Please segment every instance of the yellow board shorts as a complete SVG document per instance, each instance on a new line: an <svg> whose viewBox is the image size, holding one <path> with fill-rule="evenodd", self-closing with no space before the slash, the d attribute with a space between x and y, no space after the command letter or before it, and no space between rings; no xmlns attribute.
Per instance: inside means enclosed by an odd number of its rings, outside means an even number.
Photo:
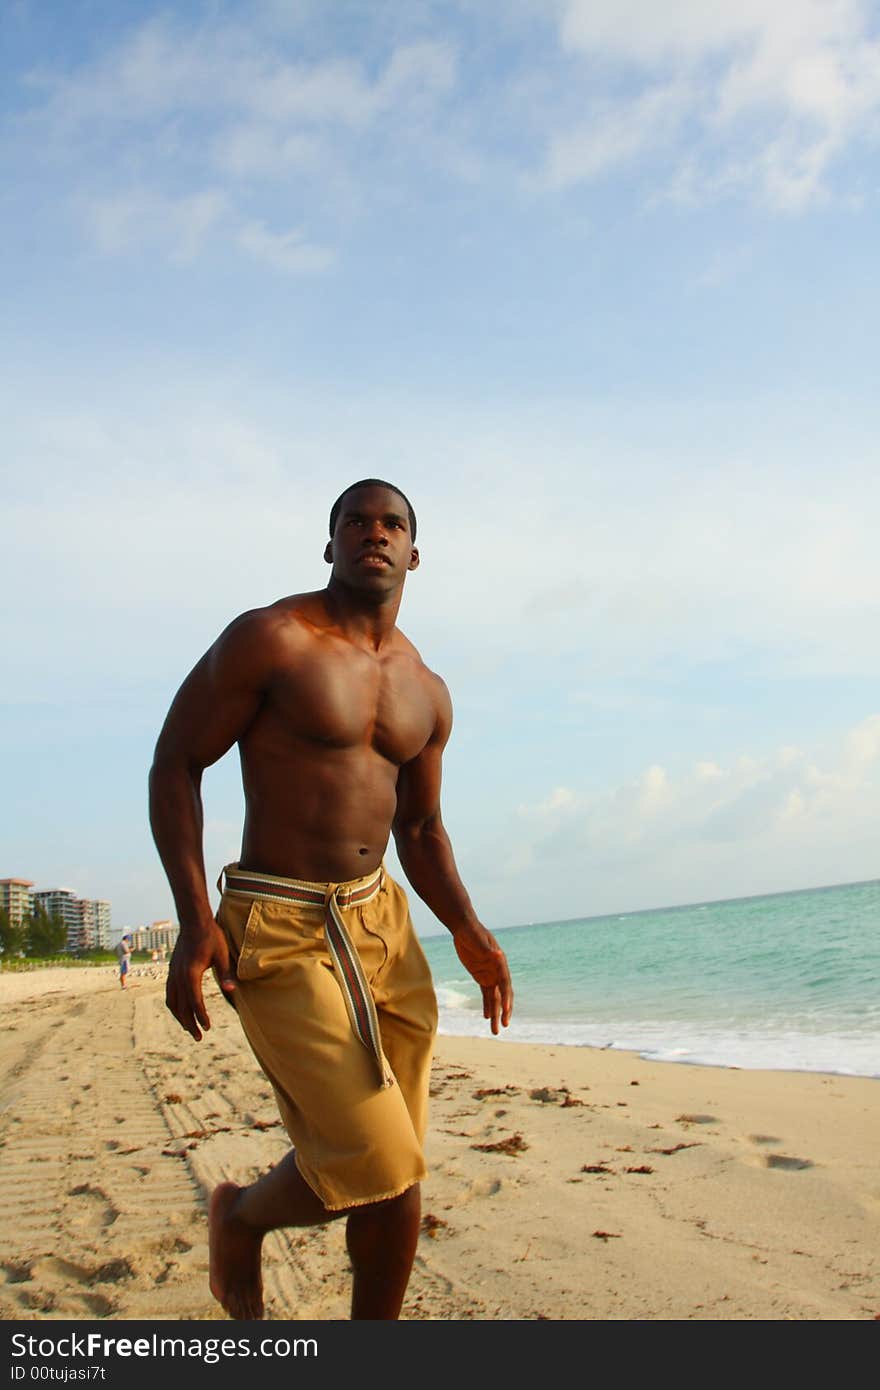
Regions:
<svg viewBox="0 0 880 1390"><path fill-rule="evenodd" d="M404 890L382 869L379 889L366 903L346 905L346 898L376 878L375 874L344 884L318 884L248 873L231 863L224 871L226 881L216 919L227 938L238 982L233 999L251 1049L274 1090L282 1120L294 1146L298 1170L326 1208L331 1211L395 1197L426 1176L423 1145L427 1119L430 1067L437 1022L437 1007L430 970L413 927ZM340 916L372 996L386 1067L386 1084L377 1083L376 1059L355 1031L325 933L325 906L331 894L338 894ZM272 890L280 894L288 890L309 890L316 903L275 901ZM241 891L246 877L262 893Z"/></svg>

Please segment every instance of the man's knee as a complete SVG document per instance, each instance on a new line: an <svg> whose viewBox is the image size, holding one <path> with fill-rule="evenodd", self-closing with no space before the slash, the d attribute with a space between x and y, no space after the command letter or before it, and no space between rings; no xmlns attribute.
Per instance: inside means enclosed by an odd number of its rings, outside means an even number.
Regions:
<svg viewBox="0 0 880 1390"><path fill-rule="evenodd" d="M348 1212L348 1224L353 1227L378 1225L387 1226L406 1225L413 1220L418 1220L420 1213L420 1186L417 1182L398 1195L350 1208Z"/></svg>

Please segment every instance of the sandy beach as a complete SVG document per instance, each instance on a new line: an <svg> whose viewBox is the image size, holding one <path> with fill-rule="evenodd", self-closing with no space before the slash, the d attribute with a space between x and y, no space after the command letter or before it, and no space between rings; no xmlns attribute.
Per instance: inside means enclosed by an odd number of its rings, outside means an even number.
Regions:
<svg viewBox="0 0 880 1390"><path fill-rule="evenodd" d="M508 1043L486 1039L439 1038L434 1066L422 1237L403 1313L406 1319L873 1319L880 1315L880 1092L875 1080L650 1063L620 1051ZM270 1091L241 1036L236 1017L209 982L212 1032L198 1045L185 1035L164 1008L164 974L157 968L138 966L130 990L121 991L112 967L0 974L3 1171L0 1193L0 1316L5 1320L78 1319L226 1320L207 1288L206 1198L219 1180L248 1181L281 1157L287 1146ZM349 1309L343 1224L324 1228L276 1233L265 1242L267 1319L345 1319Z"/></svg>

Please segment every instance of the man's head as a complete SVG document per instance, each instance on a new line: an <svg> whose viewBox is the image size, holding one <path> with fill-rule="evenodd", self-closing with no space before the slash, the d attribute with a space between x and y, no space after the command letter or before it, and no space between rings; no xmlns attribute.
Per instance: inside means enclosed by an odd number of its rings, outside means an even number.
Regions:
<svg viewBox="0 0 880 1390"><path fill-rule="evenodd" d="M414 545L416 522L414 511L406 496L395 485L379 479L364 479L346 488L333 505L330 515L330 539L325 547L324 558L333 568L333 580L349 588L382 596L401 588L407 572L418 567L419 555Z"/></svg>
<svg viewBox="0 0 880 1390"><path fill-rule="evenodd" d="M364 488L380 488L395 493L405 505L409 521L411 539L415 543L416 535L416 518L412 505L400 489L393 484L379 479L371 478L359 481L347 487L334 503L330 513L329 524L329 533L332 540L335 529L344 501L351 493Z"/></svg>

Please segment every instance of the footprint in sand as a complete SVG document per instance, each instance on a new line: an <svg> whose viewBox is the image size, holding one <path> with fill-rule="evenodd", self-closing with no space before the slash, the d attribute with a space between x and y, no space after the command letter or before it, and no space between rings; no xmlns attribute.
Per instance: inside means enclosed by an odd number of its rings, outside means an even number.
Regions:
<svg viewBox="0 0 880 1390"><path fill-rule="evenodd" d="M487 1178L473 1181L460 1193L456 1200L456 1205L464 1205L476 1198L482 1198L494 1196L502 1189L503 1183L502 1179L491 1179Z"/></svg>
<svg viewBox="0 0 880 1390"><path fill-rule="evenodd" d="M101 1228L106 1228L114 1224L120 1214L117 1208L113 1206L106 1194L103 1190L87 1183L76 1186L70 1190L69 1195L73 1197L81 1197L88 1198L89 1202L77 1219L77 1224L87 1221L96 1221Z"/></svg>
<svg viewBox="0 0 880 1390"><path fill-rule="evenodd" d="M90 1271L84 1266L56 1256L49 1256L35 1261L32 1265L30 1277L46 1285L62 1285L79 1284L86 1285L92 1282Z"/></svg>
<svg viewBox="0 0 880 1390"><path fill-rule="evenodd" d="M63 1318L80 1318L84 1315L99 1318L108 1318L115 1310L114 1303L103 1295L92 1292L78 1292L70 1293L64 1290L43 1289L27 1292L21 1300L26 1309L46 1315L50 1314L59 1315Z"/></svg>
<svg viewBox="0 0 880 1390"><path fill-rule="evenodd" d="M785 1171L796 1171L808 1169L814 1166L813 1161L793 1156L773 1153L762 1155L759 1161L761 1165L769 1169L777 1169Z"/></svg>
<svg viewBox="0 0 880 1390"><path fill-rule="evenodd" d="M756 1145L775 1144L780 1142L779 1136L775 1136L757 1133L745 1136L749 1142Z"/></svg>
<svg viewBox="0 0 880 1390"><path fill-rule="evenodd" d="M54 1256L38 1259L28 1268L26 1282L33 1283L33 1288L23 1291L22 1303L34 1310L81 1316L84 1312L99 1317L107 1317L113 1312L115 1306L111 1298L96 1290L94 1286L108 1283L115 1284L132 1277L135 1273L126 1259L114 1259L94 1268Z"/></svg>

